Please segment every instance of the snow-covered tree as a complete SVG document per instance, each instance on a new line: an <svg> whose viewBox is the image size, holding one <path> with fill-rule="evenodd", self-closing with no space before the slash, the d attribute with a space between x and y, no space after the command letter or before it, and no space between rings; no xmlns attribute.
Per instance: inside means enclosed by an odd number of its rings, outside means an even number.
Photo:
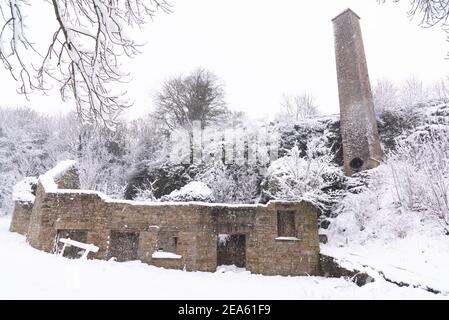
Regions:
<svg viewBox="0 0 449 320"><path fill-rule="evenodd" d="M0 174L2 183L0 185L0 206L3 213L11 213L12 205L12 199L11 194L13 185L19 180L26 176L38 176L52 167L61 160L74 159L78 161L82 188L102 191L114 197L122 198L127 182L127 178L133 169L133 165L141 161L149 161L159 158L163 158L162 147L165 141L160 135L156 135L150 123L145 121L118 122L114 132L100 127L81 125L76 119L76 114L72 113L62 116L44 116L27 109L6 109L0 108Z"/></svg>
<svg viewBox="0 0 449 320"><path fill-rule="evenodd" d="M138 45L130 35L130 27L144 25L155 13L158 8L168 12L169 6L165 0L129 0L125 1L109 0L62 0L40 1L48 6L49 12L57 22L54 33L48 35L49 42L45 52L39 52L39 47L28 36L29 17L33 9L25 7L36 4L25 0L1 0L0 5L0 31L0 59L13 78L20 83L20 93L27 94L35 90L48 90L53 79L59 83L61 95L64 100L69 94L74 97L79 117L89 122L100 121L109 126L115 121L118 112L129 104L123 97L123 92L117 92L114 86L124 80L126 75L120 68L120 56L125 55L131 57L136 54Z"/></svg>
<svg viewBox="0 0 449 320"><path fill-rule="evenodd" d="M300 149L296 146L289 150L285 156L272 163L268 169L267 176L263 184L263 191L269 198L274 199L297 201L302 200L308 200L324 211L334 202L335 193L331 190L334 184L343 178L343 172L333 162L333 156L330 151L330 148L326 147L323 141L318 137L309 141L305 157L301 154Z"/></svg>
<svg viewBox="0 0 449 320"><path fill-rule="evenodd" d="M120 141L117 135L111 136L106 132L101 132L96 128L84 127L79 134L80 144L80 149L78 153L78 163L80 174L80 184L83 189L95 190L104 192L114 197L122 198L126 184L126 174L129 169L124 158L126 151L126 146L122 145L125 141ZM124 129L119 129L114 132L120 132Z"/></svg>
<svg viewBox="0 0 449 320"><path fill-rule="evenodd" d="M245 165L241 166L231 165L227 165L221 162L215 162L202 173L200 175L198 179L210 186L217 202L224 203L252 203L257 202L260 182L262 178L259 172L257 172L257 166L249 166Z"/></svg>
<svg viewBox="0 0 449 320"><path fill-rule="evenodd" d="M12 186L19 180L26 176L35 176L49 168L53 164L52 149L48 142L52 134L51 124L48 123L46 118L29 109L4 109L0 108L0 175L1 179L0 188L0 210L5 214L11 212L12 206Z"/></svg>

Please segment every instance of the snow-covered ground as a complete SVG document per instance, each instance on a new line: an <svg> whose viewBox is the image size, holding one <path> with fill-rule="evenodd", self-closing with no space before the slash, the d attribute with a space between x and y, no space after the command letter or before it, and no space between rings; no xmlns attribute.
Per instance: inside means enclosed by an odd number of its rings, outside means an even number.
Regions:
<svg viewBox="0 0 449 320"><path fill-rule="evenodd" d="M442 250L445 247L430 241L428 237L417 237L403 239L399 239L390 243L376 242L373 241L368 244L363 245L355 245L340 247L329 245L321 245L321 252L335 258L346 268L366 271L371 275L381 272L386 278L396 283L405 283L416 287L427 288L440 292L449 297L449 278L448 274L449 266L449 252Z"/></svg>
<svg viewBox="0 0 449 320"><path fill-rule="evenodd" d="M0 217L0 299L157 299L442 299L449 298L443 295L436 295L420 289L402 287L383 281L379 281L360 287L345 279L330 279L319 277L290 277L253 275L239 268L220 267L216 273L188 272L158 268L135 261L123 263L95 260L71 260L39 251L30 247L23 236L9 232L10 217Z"/></svg>
<svg viewBox="0 0 449 320"><path fill-rule="evenodd" d="M433 184L441 182L431 177L417 175L418 169L411 168L410 190L413 197L420 205L419 210L403 205L397 199L399 191L392 174L392 167L388 164L383 164L377 168L371 171L371 178L369 186L358 193L347 195L343 200L337 216L333 218L328 229L320 231L327 234L330 243L321 246L321 252L335 258L346 268L364 269L379 274L383 274L386 278L396 283L404 283L414 286L431 289L449 295L449 237L446 233L447 225L432 210L431 202L426 202L433 189L425 183ZM449 179L441 180L442 185L449 186ZM408 187L406 182L401 181L398 187ZM402 170L398 176L402 179L404 175ZM404 203L404 198L401 193L401 198Z"/></svg>

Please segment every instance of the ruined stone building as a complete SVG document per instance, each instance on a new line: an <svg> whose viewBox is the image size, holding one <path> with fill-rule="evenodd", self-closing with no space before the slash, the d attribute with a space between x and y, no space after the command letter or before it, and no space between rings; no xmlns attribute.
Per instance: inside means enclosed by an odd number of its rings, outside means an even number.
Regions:
<svg viewBox="0 0 449 320"><path fill-rule="evenodd" d="M236 265L255 273L267 275L317 275L323 273L320 256L317 216L317 209L307 201L290 202L272 201L267 204L245 205L214 204L193 202L187 203L154 203L114 200L99 192L80 190L76 164L67 160L38 178L35 191L29 188L28 192L31 196L16 200L11 230L25 235L31 246L44 251L56 253L61 249L58 239L68 238L100 247L98 252L90 254L89 258L106 259L114 258L118 261L137 260L156 266L193 271L215 271L218 265ZM345 173L349 174L377 166L381 156L381 152L373 108L373 101L369 81L358 16L348 9L334 19L336 53L341 113L341 132L343 140ZM77 257L81 253L75 246L64 252L68 257Z"/></svg>
<svg viewBox="0 0 449 320"><path fill-rule="evenodd" d="M75 189L79 186L75 163L70 161L61 163L55 168L39 178L34 203L17 201L11 226L11 231L26 234L27 240L33 247L48 252L58 252L59 248L58 238L68 238L85 243L95 244L100 250L89 258L106 259L115 258L119 261L139 260L155 266L193 271L215 271L218 265L234 265L244 267L252 272L268 275L313 275L319 273L319 247L316 209L307 202L271 202L266 205L218 205L203 203L148 203L112 200L102 193ZM79 249L73 247L65 253L73 258L79 256Z"/></svg>

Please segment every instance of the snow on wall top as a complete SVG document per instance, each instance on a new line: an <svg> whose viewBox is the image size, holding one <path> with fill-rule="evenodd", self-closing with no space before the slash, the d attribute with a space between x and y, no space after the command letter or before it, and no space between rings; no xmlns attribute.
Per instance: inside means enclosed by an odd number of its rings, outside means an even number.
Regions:
<svg viewBox="0 0 449 320"><path fill-rule="evenodd" d="M39 177L39 180L43 186L46 192L58 192L58 187L55 181L56 180L63 176L66 172L75 167L77 162L74 160L66 160L58 163L55 167Z"/></svg>
<svg viewBox="0 0 449 320"><path fill-rule="evenodd" d="M237 204L215 203L210 203L194 201L182 202L175 202L171 201L163 202L152 202L128 200L120 200L114 199L101 192L93 190L69 189L59 189L55 181L63 175L69 170L73 168L77 163L75 160L66 160L61 162L55 167L39 177L39 180L43 186L46 193L69 194L88 194L97 196L107 203L136 205L149 206L186 206L195 205L213 207L247 208L267 207L270 203L294 204L302 201L271 200L266 204ZM193 185L192 189L196 190L200 189L204 193L205 189L199 185Z"/></svg>
<svg viewBox="0 0 449 320"><path fill-rule="evenodd" d="M34 203L35 197L33 193L32 187L37 184L38 179L35 177L25 177L25 178L18 182L13 188L13 201L19 201L23 202Z"/></svg>

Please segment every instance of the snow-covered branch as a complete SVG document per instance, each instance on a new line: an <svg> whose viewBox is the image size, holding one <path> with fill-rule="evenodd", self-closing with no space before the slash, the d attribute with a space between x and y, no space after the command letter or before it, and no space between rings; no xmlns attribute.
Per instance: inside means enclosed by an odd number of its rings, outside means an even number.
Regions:
<svg viewBox="0 0 449 320"><path fill-rule="evenodd" d="M0 15L4 22L0 29L0 59L16 80L21 83L20 92L26 94L34 90L49 90L48 80L53 79L59 83L61 95L65 100L70 94L75 98L79 118L90 123L98 121L110 127L120 111L130 105L129 101L123 98L126 92L116 92L116 85L126 80L127 75L120 70L119 57L124 56L132 57L138 53L138 45L127 33L128 29L134 26L141 26L160 9L166 12L170 11L170 5L164 0L129 0L125 1L111 0L49 0L58 24L45 54L41 55L35 51L31 41L25 36L25 23L22 11L24 5L29 5L26 0L1 0L0 5ZM41 61L37 69L29 59L24 59L33 49Z"/></svg>

